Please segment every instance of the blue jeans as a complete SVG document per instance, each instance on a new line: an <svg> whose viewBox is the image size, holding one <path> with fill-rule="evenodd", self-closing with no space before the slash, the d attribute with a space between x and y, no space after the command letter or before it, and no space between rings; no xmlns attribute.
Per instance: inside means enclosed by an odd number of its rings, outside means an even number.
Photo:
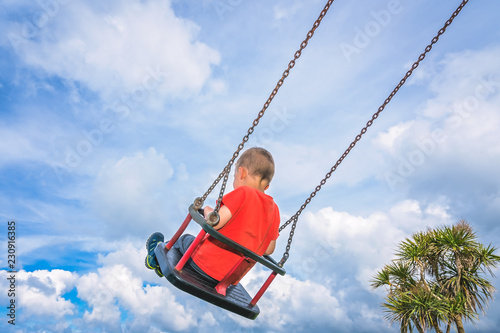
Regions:
<svg viewBox="0 0 500 333"><path fill-rule="evenodd" d="M195 237L194 236L189 234L185 234L179 238L173 246L171 250L175 248L183 254L185 253L192 243L194 241ZM214 283L218 283L219 281L213 278L204 272L200 267L196 265L192 259L191 258L187 261L186 265L188 265L199 274L205 278L207 280Z"/></svg>

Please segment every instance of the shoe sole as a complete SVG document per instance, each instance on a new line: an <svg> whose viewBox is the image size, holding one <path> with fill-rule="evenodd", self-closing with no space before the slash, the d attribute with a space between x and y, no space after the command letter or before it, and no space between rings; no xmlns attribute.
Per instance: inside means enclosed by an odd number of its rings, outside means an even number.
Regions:
<svg viewBox="0 0 500 333"><path fill-rule="evenodd" d="M147 255L149 256L146 256L145 260L145 264L146 268L153 270L156 269L156 266L154 267L149 264L148 259L151 256Z"/></svg>
<svg viewBox="0 0 500 333"><path fill-rule="evenodd" d="M146 242L146 248L150 256L153 254L157 244L164 241L164 236L163 234L159 232L155 232L150 236ZM153 242L153 241L157 241L156 242L155 246L152 248L150 248L152 244L149 244ZM158 238L158 241L154 240L156 239L154 238Z"/></svg>
<svg viewBox="0 0 500 333"><path fill-rule="evenodd" d="M161 270L159 266L155 268L155 273L160 277L164 277L163 272L162 274Z"/></svg>
<svg viewBox="0 0 500 333"><path fill-rule="evenodd" d="M150 265L149 261L147 260L152 257L153 257L155 248L156 248L157 244L164 241L164 236L163 234L159 232L155 232L150 236L146 242L146 249L148 253L145 259L145 264L146 268L154 270L158 276L163 277L163 275L160 270L159 266L155 265L155 266Z"/></svg>

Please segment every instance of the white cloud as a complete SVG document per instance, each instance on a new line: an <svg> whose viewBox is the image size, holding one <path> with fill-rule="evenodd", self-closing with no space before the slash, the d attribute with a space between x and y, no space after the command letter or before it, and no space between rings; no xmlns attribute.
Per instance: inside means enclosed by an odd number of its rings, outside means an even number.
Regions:
<svg viewBox="0 0 500 333"><path fill-rule="evenodd" d="M14 121L0 122L0 131L5 136L0 143L0 153L3 157L0 161L0 167L10 164L28 162L47 162L51 157L51 152L46 148L52 144L51 140L53 137L61 134L62 130L47 117L46 114L41 115L39 111L30 106L25 106L23 110L22 116Z"/></svg>
<svg viewBox="0 0 500 333"><path fill-rule="evenodd" d="M2 162L9 162L21 160L31 159L35 159L40 156L42 152L38 150L33 147L34 142L25 137L19 130L15 129L2 128L2 132L5 136L5 138L0 144L0 152L4 158L2 158Z"/></svg>
<svg viewBox="0 0 500 333"><path fill-rule="evenodd" d="M95 271L81 275L60 269L29 272L22 270L16 274L16 298L25 323L32 321L37 323L38 327L46 327L52 331L62 332L70 325L91 332L93 328L104 329L109 332L121 332L124 324L133 332L157 330L157 331L189 331L198 325L198 321L214 327L217 323L207 314L197 313L177 302L176 297L171 291L170 287L146 284L138 271L139 262L142 266L142 272L149 273L150 279L168 285L163 279L159 279L153 271L147 270L144 266L144 251L126 242L122 242L122 247L98 260L105 265ZM2 290L8 290L7 271L0 271ZM77 292L77 299L69 298L66 294L75 288ZM77 304L83 301L89 309L81 312ZM121 322L123 312L128 313L126 323ZM54 319L65 323L54 327ZM1 299L5 302L6 294Z"/></svg>
<svg viewBox="0 0 500 333"><path fill-rule="evenodd" d="M276 163L276 173L271 186L271 190L294 195L308 191L313 189L321 179L330 169L337 159L339 154L335 151L326 151L319 147L310 146L299 144L283 144L279 142L271 142L268 148L274 156Z"/></svg>
<svg viewBox="0 0 500 333"><path fill-rule="evenodd" d="M39 270L32 272L20 271L16 276L16 280L19 290L19 303L26 316L34 316L45 317L60 319L68 315L73 315L75 312L75 307L72 302L63 298L64 294L74 288L77 279L77 275L67 271L57 269L51 271L43 270Z"/></svg>
<svg viewBox="0 0 500 333"><path fill-rule="evenodd" d="M401 123L390 127L386 132L379 133L373 141L375 145L379 146L388 152L392 154L396 152L398 146L397 143L405 133L408 129L412 127L412 122L404 122L406 123Z"/></svg>
<svg viewBox="0 0 500 333"><path fill-rule="evenodd" d="M266 313L263 317L268 315L282 325L290 326L303 325L316 325L320 327L324 325L331 326L341 323L344 325L350 321L337 298L332 295L332 290L321 284L309 281L300 281L288 275L276 281L269 292L269 300L272 304L273 311Z"/></svg>
<svg viewBox="0 0 500 333"><path fill-rule="evenodd" d="M86 311L83 317L84 320L95 325L114 323L119 325L121 311L126 311L132 313L134 320L133 327L141 327L158 326L175 330L185 330L194 325L193 317L184 307L176 302L175 298L167 288L160 286L143 286L142 280L134 276L128 268L120 264L99 268L97 273L90 273L81 277L77 284L79 298L87 302L92 309L90 312ZM165 316L165 311L168 311L168 316Z"/></svg>
<svg viewBox="0 0 500 333"><path fill-rule="evenodd" d="M102 168L95 181L95 194L92 200L97 212L107 220L107 225L115 233L137 234L148 226L157 226L159 220L165 220L166 215L165 206L167 191L167 181L173 176L173 169L164 155L159 153L154 148L150 148L144 152L139 152L131 156L124 157L117 161L108 161Z"/></svg>
<svg viewBox="0 0 500 333"><path fill-rule="evenodd" d="M104 255L99 255L98 258L97 263L104 267L108 267L120 264L126 267L131 271L133 275L148 283L157 284L164 281L162 280L158 280L158 276L150 270L145 269L144 260L146 255L145 240L141 240L139 243L121 242L114 243L115 246L112 251Z"/></svg>
<svg viewBox="0 0 500 333"><path fill-rule="evenodd" d="M450 54L439 64L440 70L427 84L434 96L415 109L418 118L408 121L402 122L379 134L374 141L376 148L382 147L386 153L384 157L386 170L381 172L392 190L403 183L409 183L417 187L422 186L424 180L433 183L439 178L443 188L460 186L455 179L481 179L484 174L495 175L494 166L500 162L500 155L498 129L500 125L500 115L497 108L500 103L500 66L496 60L500 55L500 47ZM500 179L494 177L487 182L499 183ZM453 184L444 184L445 178L450 178Z"/></svg>
<svg viewBox="0 0 500 333"><path fill-rule="evenodd" d="M303 8L303 3L295 1L293 4L287 3L283 5L278 4L273 7L274 17L277 20L288 19L292 19L297 12Z"/></svg>
<svg viewBox="0 0 500 333"><path fill-rule="evenodd" d="M86 2L72 2L58 8L42 28L36 30L36 38L28 39L22 35L22 27L18 24L12 25L10 33L18 36L22 41L17 48L27 65L42 69L49 75L56 75L69 80L79 81L106 97L117 96L124 93L150 94L157 91L162 97L179 95L199 91L211 77L211 65L218 64L220 57L218 52L196 39L200 28L191 21L177 17L170 6L170 1L132 1L124 5L117 0L101 6ZM39 7L32 11L41 11Z"/></svg>
<svg viewBox="0 0 500 333"><path fill-rule="evenodd" d="M442 122L437 122L430 126L425 133L421 133L417 138L432 137L430 132L439 127L444 131L443 135L451 140L446 139L445 143L458 141L457 147L462 147L458 151L466 149L471 145L477 145L478 141L489 137L498 127L500 120L497 110L497 106L500 98L500 66L496 60L500 54L500 48L496 47L475 51L470 51L448 54L441 63L442 71L429 81L429 89L436 95L428 101L420 111L424 118L420 121L429 121L442 120ZM409 137L418 133L420 127L413 130ZM469 144L463 146L468 140Z"/></svg>
<svg viewBox="0 0 500 333"><path fill-rule="evenodd" d="M301 225L297 228L292 251L297 258L289 260L295 265L290 268L292 272L303 279L316 279L313 281L325 281L326 285L334 286L339 283L341 279L352 274L366 290L370 290L369 282L375 271L391 260L394 255L394 250L398 242L416 231L452 222L446 207L435 203L426 205L414 200L406 200L396 204L386 212L376 211L366 217L352 215L346 212L337 212L330 207L322 209L314 213L306 212L302 218ZM287 234L286 229L282 232L285 238Z"/></svg>
<svg viewBox="0 0 500 333"><path fill-rule="evenodd" d="M255 322L246 322L242 319L232 316L235 321L242 325L255 328L262 328L280 331L288 331L291 327L293 331L307 331L306 327L329 327L350 325L350 321L340 302L330 289L325 285L308 280L302 281L288 274L284 276L277 276L258 304L261 312ZM257 266L247 274L242 282L251 295L255 294L269 275L269 271Z"/></svg>
<svg viewBox="0 0 500 333"><path fill-rule="evenodd" d="M443 60L439 63L440 69L439 73L430 80L430 88L441 100L459 100L472 94L488 94L488 89L492 94L494 89L498 91L498 86L500 82L498 75L500 70L500 66L497 60L500 49L498 46L493 46L478 50L468 50L460 52L448 53ZM489 82L484 88L480 88L479 85Z"/></svg>
<svg viewBox="0 0 500 333"><path fill-rule="evenodd" d="M90 309L83 314L84 321L96 327L103 327L107 325L111 327L120 327L122 313L127 311L128 315L125 324L133 332L161 330L188 331L198 325L197 319L203 316L194 313L193 310L179 303L166 280L158 278L154 272L145 268L144 263L145 251L143 245L139 248L128 242L121 242L121 246L114 251L99 257L98 262L102 267L79 278L76 284L78 292L78 298L86 302ZM150 283L159 283L159 285L151 285Z"/></svg>

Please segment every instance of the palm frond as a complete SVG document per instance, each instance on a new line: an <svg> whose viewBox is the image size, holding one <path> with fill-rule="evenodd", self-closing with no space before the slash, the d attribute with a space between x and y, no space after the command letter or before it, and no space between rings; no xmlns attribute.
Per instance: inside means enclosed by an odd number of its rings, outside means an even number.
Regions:
<svg viewBox="0 0 500 333"><path fill-rule="evenodd" d="M449 329L449 325L457 319L475 322L478 318L480 312L484 312L485 308L494 295L495 289L486 276L494 276L493 269L500 265L500 257L496 253L497 248L491 245L485 246L478 242L475 232L466 221L462 220L452 226L443 226L414 234L400 243L396 252L396 259L376 274L370 285L375 288L383 286L389 287L389 291L384 303L385 319L392 323L400 323L401 332L412 332L415 327L420 331L433 327L439 332L438 326L444 324Z"/></svg>

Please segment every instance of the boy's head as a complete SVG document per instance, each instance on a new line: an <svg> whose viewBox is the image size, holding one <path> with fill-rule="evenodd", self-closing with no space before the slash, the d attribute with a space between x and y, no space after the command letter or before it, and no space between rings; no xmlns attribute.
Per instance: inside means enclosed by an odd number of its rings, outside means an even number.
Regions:
<svg viewBox="0 0 500 333"><path fill-rule="evenodd" d="M234 187L246 185L258 188L262 190L267 189L274 175L275 169L274 160L271 154L266 149L257 147L255 148L251 148L242 153L236 163L235 178L235 182ZM243 184L241 182L237 184L238 176L242 182L246 179L247 183ZM246 173L248 173L248 177L246 178Z"/></svg>

